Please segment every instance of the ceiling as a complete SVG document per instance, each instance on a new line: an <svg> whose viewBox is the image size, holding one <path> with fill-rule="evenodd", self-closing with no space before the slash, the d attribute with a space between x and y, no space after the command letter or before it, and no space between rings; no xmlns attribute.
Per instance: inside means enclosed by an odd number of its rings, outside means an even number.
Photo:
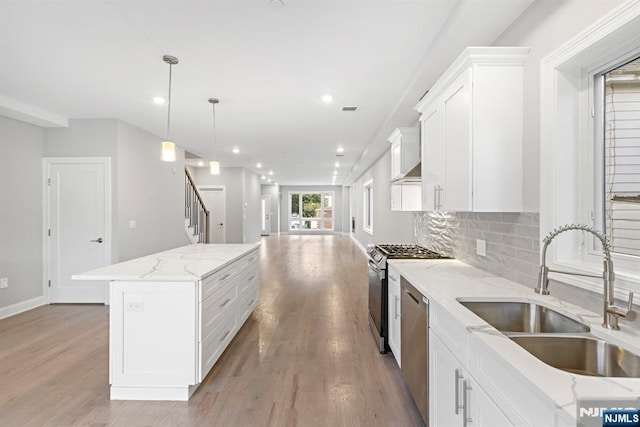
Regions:
<svg viewBox="0 0 640 427"><path fill-rule="evenodd" d="M272 180L282 185L330 185L336 169L336 185L353 183L388 147L386 139L395 127L415 125L418 117L412 107L466 45L490 44L533 0L288 0L60 0L3 0L0 4L0 54L0 113L40 124L57 126L75 118L118 118L158 136L159 146L166 133L167 105L157 105L151 100L158 95L167 98L169 67L161 58L166 53L180 60L173 68L170 137L178 146L208 161L213 152L212 109L209 97L221 99L216 108L216 156L223 166L244 167L262 175L273 170ZM321 95L332 94L332 103L323 103ZM357 111L343 112L342 106L358 106ZM344 147L343 155L337 158L337 147Z"/></svg>

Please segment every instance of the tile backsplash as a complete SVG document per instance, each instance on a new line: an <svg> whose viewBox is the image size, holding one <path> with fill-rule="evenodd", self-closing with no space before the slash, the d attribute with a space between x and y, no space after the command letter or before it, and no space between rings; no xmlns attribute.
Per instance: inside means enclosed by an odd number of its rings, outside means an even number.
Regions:
<svg viewBox="0 0 640 427"><path fill-rule="evenodd" d="M539 233L539 213L480 213L458 212L415 212L414 217L414 234L416 242L437 251L451 255L464 262L527 286L535 287L539 263L540 238ZM486 256L478 256L476 250L476 243L478 239L486 241Z"/></svg>

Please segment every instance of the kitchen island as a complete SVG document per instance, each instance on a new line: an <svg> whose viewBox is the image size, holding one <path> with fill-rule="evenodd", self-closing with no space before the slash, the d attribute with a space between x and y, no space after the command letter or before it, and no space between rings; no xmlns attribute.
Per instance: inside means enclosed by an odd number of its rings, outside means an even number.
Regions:
<svg viewBox="0 0 640 427"><path fill-rule="evenodd" d="M258 261L258 243L252 244L194 244L77 274L72 277L79 280L108 280L110 298L109 367L110 396L112 400L188 400L213 366L257 305L259 276Z"/></svg>

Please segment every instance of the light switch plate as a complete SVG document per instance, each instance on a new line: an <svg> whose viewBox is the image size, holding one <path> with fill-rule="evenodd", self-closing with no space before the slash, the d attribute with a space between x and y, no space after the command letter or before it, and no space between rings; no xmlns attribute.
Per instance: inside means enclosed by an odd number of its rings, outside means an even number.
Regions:
<svg viewBox="0 0 640 427"><path fill-rule="evenodd" d="M8 278L6 277L4 278L0 278L0 288L8 288Z"/></svg>
<svg viewBox="0 0 640 427"><path fill-rule="evenodd" d="M129 223L129 228L131 229L135 229L137 226L136 220L130 220Z"/></svg>
<svg viewBox="0 0 640 427"><path fill-rule="evenodd" d="M477 239L476 242L476 251L478 256L486 256L486 242L485 240Z"/></svg>

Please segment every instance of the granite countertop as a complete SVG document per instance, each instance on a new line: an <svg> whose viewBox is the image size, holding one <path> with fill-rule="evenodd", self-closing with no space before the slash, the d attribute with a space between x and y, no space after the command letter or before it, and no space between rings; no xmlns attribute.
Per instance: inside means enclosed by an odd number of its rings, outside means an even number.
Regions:
<svg viewBox="0 0 640 427"><path fill-rule="evenodd" d="M576 418L577 398L598 396L635 397L640 396L640 378L607 378L578 375L559 370L542 362L478 317L459 303L457 298L470 298L487 301L504 299L539 302L590 326L593 335L634 352L640 355L640 331L621 325L621 331L611 331L602 327L602 313L592 312L553 297L553 288L548 296L538 295L531 289L491 273L473 267L456 260L388 260L389 264L393 265L401 274L429 299L448 311L475 340L495 352L495 358L501 360L515 372L537 389L537 394L551 405L566 411L569 416Z"/></svg>
<svg viewBox="0 0 640 427"><path fill-rule="evenodd" d="M260 247L260 242L250 244L193 244L103 267L73 275L71 279L80 280L156 281L190 281L199 280L254 249Z"/></svg>

